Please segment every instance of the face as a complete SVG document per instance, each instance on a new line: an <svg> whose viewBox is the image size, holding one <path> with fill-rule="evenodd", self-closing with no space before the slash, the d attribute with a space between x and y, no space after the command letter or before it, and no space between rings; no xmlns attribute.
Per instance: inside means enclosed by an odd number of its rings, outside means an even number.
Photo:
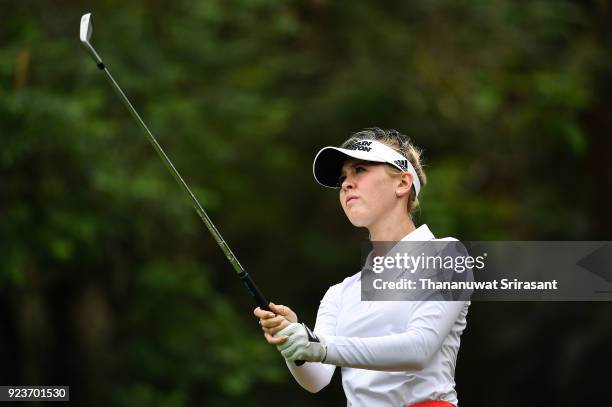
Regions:
<svg viewBox="0 0 612 407"><path fill-rule="evenodd" d="M359 160L349 159L343 165L339 181L340 189L339 197L341 205L347 217L354 226L361 227L368 227L374 224L398 204L396 194L398 181L385 168L385 164L368 162Z"/></svg>

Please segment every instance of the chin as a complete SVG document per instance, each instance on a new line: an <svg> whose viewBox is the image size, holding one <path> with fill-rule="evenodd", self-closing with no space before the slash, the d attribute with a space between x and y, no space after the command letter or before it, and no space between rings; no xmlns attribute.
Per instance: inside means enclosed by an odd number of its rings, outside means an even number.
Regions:
<svg viewBox="0 0 612 407"><path fill-rule="evenodd" d="M359 214L350 214L346 213L347 217L351 224L356 227L366 227L370 224L369 220L362 216L359 216Z"/></svg>

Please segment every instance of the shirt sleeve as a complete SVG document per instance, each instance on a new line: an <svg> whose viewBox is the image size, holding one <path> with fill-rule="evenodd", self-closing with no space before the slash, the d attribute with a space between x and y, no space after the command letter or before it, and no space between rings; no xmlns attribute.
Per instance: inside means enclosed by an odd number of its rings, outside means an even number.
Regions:
<svg viewBox="0 0 612 407"><path fill-rule="evenodd" d="M303 388L315 394L329 384L335 370L336 366L328 364L306 362L301 366L297 366L292 362L287 362L287 366L295 379ZM332 336L336 334L336 325L341 295L341 285L339 284L329 288L321 301L318 312L314 331L317 335Z"/></svg>
<svg viewBox="0 0 612 407"><path fill-rule="evenodd" d="M360 338L361 337L325 336L327 344L327 356L324 363L337 366L385 371L397 371L422 370L428 363L431 358L440 348L444 340L448 335L467 303L463 301L423 301L413 303L414 307L405 332L384 336Z"/></svg>

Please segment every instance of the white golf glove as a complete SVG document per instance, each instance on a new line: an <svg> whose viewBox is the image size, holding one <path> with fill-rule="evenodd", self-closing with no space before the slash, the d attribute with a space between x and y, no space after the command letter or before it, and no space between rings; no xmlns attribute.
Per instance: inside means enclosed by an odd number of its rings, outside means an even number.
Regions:
<svg viewBox="0 0 612 407"><path fill-rule="evenodd" d="M277 348L285 359L289 361L300 361L321 362L325 360L327 352L326 344L323 337L315 335L305 324L296 323L292 323L274 335L274 337L288 336L288 339L282 344L277 346Z"/></svg>

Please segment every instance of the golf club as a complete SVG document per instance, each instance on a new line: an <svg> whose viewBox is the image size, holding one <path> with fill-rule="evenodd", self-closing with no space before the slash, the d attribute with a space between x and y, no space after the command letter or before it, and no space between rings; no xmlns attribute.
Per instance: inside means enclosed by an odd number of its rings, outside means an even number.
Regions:
<svg viewBox="0 0 612 407"><path fill-rule="evenodd" d="M82 16L80 26L80 40L93 58L100 70L104 71L108 80L115 91L119 96L133 117L141 128L169 171L185 193L189 198L196 211L222 250L249 292L261 309L269 311L268 302L249 275L244 269L204 210L199 202L170 160L135 109L110 73L100 57L89 41L92 34L92 28L91 13L87 13Z"/></svg>

